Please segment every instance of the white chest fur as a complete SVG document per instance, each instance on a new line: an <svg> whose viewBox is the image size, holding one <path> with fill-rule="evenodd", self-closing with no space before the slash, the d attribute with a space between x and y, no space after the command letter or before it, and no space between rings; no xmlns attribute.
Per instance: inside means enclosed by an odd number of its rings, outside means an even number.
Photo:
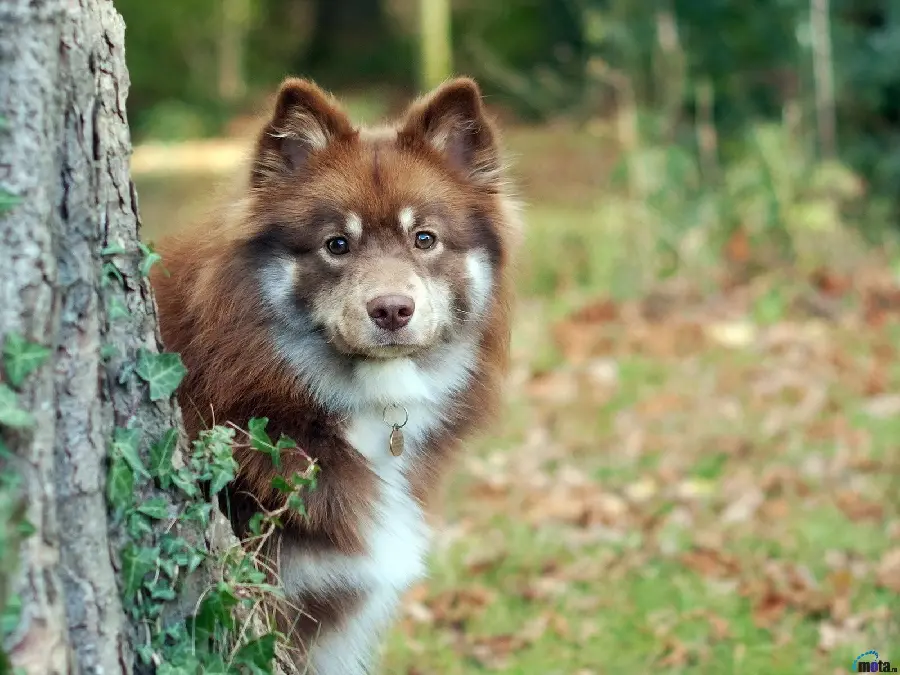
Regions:
<svg viewBox="0 0 900 675"><path fill-rule="evenodd" d="M393 590L400 594L424 574L429 534L422 509L412 496L406 473L407 464L415 459L423 433L422 426L411 419L404 428L406 451L401 457L394 457L389 450L390 426L384 423L381 410L357 414L347 425L347 439L369 462L376 477L376 491L371 515L361 526L366 555L350 556L341 553L301 554L294 552L284 558L282 576L288 595L300 595L305 593L326 594L332 591L350 588L366 591Z"/></svg>
<svg viewBox="0 0 900 675"><path fill-rule="evenodd" d="M363 556L351 557L334 554L317 562L320 574L330 568L324 581L362 590L364 599L361 605L338 630L320 636L310 651L313 671L318 675L355 675L368 672L379 638L390 624L399 605L403 593L425 574L429 535L423 512L411 495L405 472L406 463L415 455L418 438L414 428L405 428L407 451L400 457L391 456L388 447L390 428L382 421L382 411L357 414L348 425L347 439L369 462L378 477L378 488L371 520L363 530L367 553Z"/></svg>
<svg viewBox="0 0 900 675"><path fill-rule="evenodd" d="M315 390L324 404L335 403L352 411L346 418L345 432L348 443L366 459L377 480L372 513L361 526L366 553L355 557L333 552L322 554L283 551L280 572L288 596L312 594L326 596L342 589L362 592L363 602L338 629L319 636L310 649L311 670L318 675L357 675L367 672L380 637L389 626L405 590L425 575L430 533L421 508L412 495L407 475L408 467L421 459L422 443L430 432L438 427L453 395L465 386L474 363L474 351L471 344L457 344L431 369L425 370L406 360L362 364L345 383L321 378ZM391 426L385 422L385 405L406 407L409 419L403 428L405 451L399 458L392 455L389 448ZM398 412L394 406L388 416L389 422L402 422L391 417Z"/></svg>
<svg viewBox="0 0 900 675"><path fill-rule="evenodd" d="M401 592L424 575L429 533L421 507L412 497L406 473L407 465L415 461L422 435L421 419L416 423L413 416L418 410L411 410L411 418L403 430L406 441L406 449L403 455L395 457L389 452L389 437L391 428L383 420L383 410L357 414L348 425L347 438L351 445L367 458L377 477L377 492L372 522L365 535L372 567L368 576L376 588L393 588Z"/></svg>
<svg viewBox="0 0 900 675"><path fill-rule="evenodd" d="M403 429L406 450L399 458L392 455L389 448L391 426L385 422L383 406L370 406L353 414L347 422L346 439L368 462L377 480L371 515L361 527L366 551L365 555L351 556L338 553L286 556L282 558L282 574L288 594L312 593L326 595L337 590L350 589L362 592L363 602L338 629L319 636L310 650L312 671L318 675L354 675L366 673L375 655L379 639L390 625L404 592L425 575L430 533L421 507L412 496L407 475L408 466L421 457L421 445L428 432L439 423L427 403L406 401L409 418Z"/></svg>

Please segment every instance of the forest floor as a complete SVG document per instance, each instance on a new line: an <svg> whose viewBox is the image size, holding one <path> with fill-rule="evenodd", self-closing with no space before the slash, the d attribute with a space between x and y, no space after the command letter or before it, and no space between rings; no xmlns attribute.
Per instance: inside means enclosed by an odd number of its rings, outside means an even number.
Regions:
<svg viewBox="0 0 900 675"><path fill-rule="evenodd" d="M857 656L872 649L900 667L900 292L890 266L880 260L813 277L785 271L758 276L745 283L668 284L623 298L563 273L585 242L583 229L606 185L609 163L604 144L562 131L511 134L530 207L507 410L491 436L474 443L459 463L446 496L429 580L413 591L386 647L384 673L405 675L452 675L487 673L582 675L623 672L784 674L847 673ZM178 166L203 154L227 169L238 154L228 143L174 148L138 148L134 165L148 239L201 211L213 180L202 168Z"/></svg>

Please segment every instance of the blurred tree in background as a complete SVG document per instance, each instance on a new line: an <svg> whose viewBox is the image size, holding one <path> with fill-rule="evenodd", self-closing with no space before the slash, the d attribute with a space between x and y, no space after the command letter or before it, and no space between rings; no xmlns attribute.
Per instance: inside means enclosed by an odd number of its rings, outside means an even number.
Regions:
<svg viewBox="0 0 900 675"><path fill-rule="evenodd" d="M197 0L151 4L145 0L117 0L128 25L128 51L133 82L129 103L136 136L172 139L220 133L233 114L258 110L259 102L286 73L308 75L335 89L405 95L440 78L441 69L452 68L479 78L494 104L524 121L539 122L563 118L582 124L607 117L624 106L640 111L640 133L691 147L699 142L698 123L716 131L716 153L726 160L743 152L750 126L761 121L790 122L804 148L824 154L836 143L842 158L863 174L877 192L895 201L900 191L900 4L891 0L669 0L650 4L627 0L438 0ZM447 40L452 39L452 54L442 54L442 6L448 2L452 13ZM831 115L836 117L836 139L828 128Z"/></svg>

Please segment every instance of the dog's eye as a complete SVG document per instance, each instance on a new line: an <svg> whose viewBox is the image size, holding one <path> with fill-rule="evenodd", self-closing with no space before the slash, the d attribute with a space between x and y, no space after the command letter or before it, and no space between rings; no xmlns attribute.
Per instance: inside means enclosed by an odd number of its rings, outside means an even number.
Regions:
<svg viewBox="0 0 900 675"><path fill-rule="evenodd" d="M421 231L415 234L415 246L420 249L426 250L431 248L437 243L437 237L433 233L425 231Z"/></svg>
<svg viewBox="0 0 900 675"><path fill-rule="evenodd" d="M334 255L342 255L348 253L350 249L348 240L343 237L336 237L329 239L326 243L326 247L329 252Z"/></svg>

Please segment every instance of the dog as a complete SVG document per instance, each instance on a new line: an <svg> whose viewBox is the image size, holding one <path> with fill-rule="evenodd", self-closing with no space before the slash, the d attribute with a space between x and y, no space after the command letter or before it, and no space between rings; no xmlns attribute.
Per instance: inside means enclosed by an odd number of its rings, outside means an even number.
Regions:
<svg viewBox="0 0 900 675"><path fill-rule="evenodd" d="M404 592L425 574L431 529L428 514L446 468L463 443L497 413L508 358L512 288L510 272L520 229L519 207L508 189L497 128L486 112L478 84L470 78L455 78L411 103L393 126L357 129L334 97L307 80L288 78L281 84L271 113L257 137L239 186L206 220L159 243L167 273L152 276L165 348L180 353L188 371L178 394L190 437L212 424L229 422L243 428L252 417L267 417L273 438L285 433L319 464L318 485L305 496L305 512L285 518L274 559L279 582L292 609L285 629L302 665L318 675L357 675L375 668L380 638L391 624ZM286 450L277 470L269 455L236 445L239 472L227 495L237 532L260 506L272 510L284 505L284 496L272 486L272 478L306 470L309 458Z"/></svg>

